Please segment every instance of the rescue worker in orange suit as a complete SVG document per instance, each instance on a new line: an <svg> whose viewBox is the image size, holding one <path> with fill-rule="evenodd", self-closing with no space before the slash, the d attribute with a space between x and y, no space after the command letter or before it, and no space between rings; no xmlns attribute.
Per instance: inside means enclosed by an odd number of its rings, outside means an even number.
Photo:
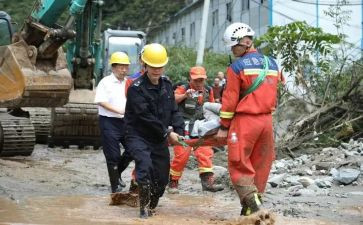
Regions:
<svg viewBox="0 0 363 225"><path fill-rule="evenodd" d="M220 112L221 126L216 136L219 141L227 139L228 149L228 169L230 174L231 180L238 195L242 206L241 215L248 215L259 211L261 203L260 194L264 192L272 163L275 158L272 119L271 113L275 110L278 84L282 77L278 70L276 62L271 58L265 59L264 56L256 51L253 45L253 40L254 32L248 25L241 23L234 23L226 28L223 39L227 46L231 48L233 54L237 59L227 68L227 82L222 99L222 107ZM266 72L266 76L263 82L252 93L245 95L247 89L252 85L259 75L261 71ZM268 70L266 70L266 60L268 63Z"/></svg>
<svg viewBox="0 0 363 225"><path fill-rule="evenodd" d="M130 62L128 56L123 52L114 52L110 58L110 63L112 67L112 72L110 75L103 78L98 85L96 91L95 101L98 105L99 121L101 135L104 155L105 155L112 193L120 192L126 185L121 178L121 174L127 167L132 160L131 156L126 152L127 147L125 143L125 125L123 117L124 117L126 101L126 77L129 70L129 66ZM121 156L120 143L122 144L125 150Z"/></svg>
<svg viewBox="0 0 363 225"><path fill-rule="evenodd" d="M204 102L214 102L213 89L206 85L207 74L205 69L201 66L191 67L189 74L190 76L190 82L185 85L178 86L175 91L175 99L178 104L179 108L183 115L187 129L185 132L186 135L190 135L194 125L194 121L203 119L203 106ZM198 162L198 164L202 188L205 191L215 192L223 190L223 186L215 184L214 179L212 160L214 152L211 146L200 146L193 152ZM174 157L171 163L170 180L168 190L169 193L179 193L178 188L179 180L186 165L192 151L192 147L174 146Z"/></svg>
<svg viewBox="0 0 363 225"><path fill-rule="evenodd" d="M135 161L136 179L139 189L140 213L140 218L145 218L150 217L158 204L159 198L163 195L169 179L170 161L170 155L168 147L168 143L173 144L177 144L180 135L183 135L184 127L184 122L180 112L178 110L173 91L172 84L167 77L163 76L164 68L168 61L166 49L162 45L154 43L145 46L142 56L146 70L145 74L134 81L127 91L127 98L125 118L126 124L126 143L129 151L132 157ZM170 131L169 126L174 128Z"/></svg>

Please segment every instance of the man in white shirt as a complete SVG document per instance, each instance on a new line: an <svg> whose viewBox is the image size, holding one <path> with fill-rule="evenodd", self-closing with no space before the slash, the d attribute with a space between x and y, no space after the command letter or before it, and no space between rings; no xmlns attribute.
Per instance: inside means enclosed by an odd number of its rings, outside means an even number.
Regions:
<svg viewBox="0 0 363 225"><path fill-rule="evenodd" d="M225 76L223 72L221 71L220 70L217 74L217 76L219 79L220 80L219 85L220 87L224 87L224 86L226 82Z"/></svg>
<svg viewBox="0 0 363 225"><path fill-rule="evenodd" d="M98 105L99 121L104 155L105 155L112 193L120 192L126 185L121 178L121 174L127 167L132 160L131 156L126 151L121 155L120 146L120 142L126 150L127 147L125 141L124 117L126 102L126 92L125 87L126 81L129 70L129 66L130 62L128 56L123 52L115 52L110 56L110 61L112 72L110 75L103 78L98 85L96 91L95 101Z"/></svg>

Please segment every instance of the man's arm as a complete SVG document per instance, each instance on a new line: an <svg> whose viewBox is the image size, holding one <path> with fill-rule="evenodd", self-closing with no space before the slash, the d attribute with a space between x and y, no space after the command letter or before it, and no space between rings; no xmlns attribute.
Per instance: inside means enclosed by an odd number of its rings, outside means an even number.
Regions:
<svg viewBox="0 0 363 225"><path fill-rule="evenodd" d="M105 90L106 88L105 89L104 79L102 79L99 83L96 89L95 100L94 98L94 103L99 104L101 102L108 102L109 99Z"/></svg>
<svg viewBox="0 0 363 225"><path fill-rule="evenodd" d="M184 100L189 97L191 97L193 89L189 89L187 90L182 86L178 86L175 91L174 93L175 97L175 100L177 104L181 103Z"/></svg>
<svg viewBox="0 0 363 225"><path fill-rule="evenodd" d="M236 108L239 102L240 90L241 83L240 74L236 74L230 66L227 71L227 79L226 86L223 93L222 100L222 107L220 112L221 124L222 127L228 129L230 125L232 119L235 113Z"/></svg>
<svg viewBox="0 0 363 225"><path fill-rule="evenodd" d="M124 115L125 111L125 109L120 109L114 106L109 103L109 97L106 91L105 83L104 83L102 79L101 81L97 87L96 92L95 98L94 102L109 111L117 114Z"/></svg>
<svg viewBox="0 0 363 225"><path fill-rule="evenodd" d="M234 117L235 111L240 99L239 100L240 93L240 89L241 83L240 74L236 74L232 69L231 67L228 67L227 74L227 81L223 90L222 101L222 107L220 112L221 126L217 133L215 137L218 141L225 141L228 135L228 130L233 117Z"/></svg>
<svg viewBox="0 0 363 225"><path fill-rule="evenodd" d="M209 98L209 102L213 102L211 103L217 102L215 98L214 97L214 93L213 88L210 88Z"/></svg>
<svg viewBox="0 0 363 225"><path fill-rule="evenodd" d="M124 115L125 111L125 109L119 109L116 107L107 102L99 102L98 104L103 107L109 111L110 111L117 114Z"/></svg>
<svg viewBox="0 0 363 225"><path fill-rule="evenodd" d="M177 106L176 101L173 101L174 105L173 103L172 114L172 124L171 124L173 128L174 132L182 136L184 136L184 128L185 126L183 117L181 113L178 109L178 104ZM174 93L173 96L174 98Z"/></svg>
<svg viewBox="0 0 363 225"><path fill-rule="evenodd" d="M183 93L185 94L175 94L175 100L177 104L178 102L178 104L183 101L183 100L187 98L187 92Z"/></svg>

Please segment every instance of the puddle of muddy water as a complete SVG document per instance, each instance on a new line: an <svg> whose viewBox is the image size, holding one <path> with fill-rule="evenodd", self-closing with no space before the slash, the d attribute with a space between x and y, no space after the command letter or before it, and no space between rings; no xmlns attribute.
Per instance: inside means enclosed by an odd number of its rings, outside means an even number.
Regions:
<svg viewBox="0 0 363 225"><path fill-rule="evenodd" d="M47 197L36 197L28 198L18 203L2 198L0 198L0 224L78 224L80 225L87 224L153 224L157 225L162 224L170 225L185 224L189 225L210 224L231 224L235 225L243 223L235 222L240 209L235 203L227 203L220 202L212 196L167 195L161 199L156 215L146 220L138 219L138 208L133 208L126 206L109 206L109 196L69 196ZM309 224L324 225L333 224L320 221L312 221L293 219L288 219L281 217L277 217L277 224L285 225L296 224Z"/></svg>

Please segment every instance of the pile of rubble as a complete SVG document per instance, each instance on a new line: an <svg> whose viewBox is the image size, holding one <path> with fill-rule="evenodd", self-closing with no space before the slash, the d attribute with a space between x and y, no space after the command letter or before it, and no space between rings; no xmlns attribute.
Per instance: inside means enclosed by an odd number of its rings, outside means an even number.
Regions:
<svg viewBox="0 0 363 225"><path fill-rule="evenodd" d="M311 155L302 155L294 159L286 159L276 160L273 165L268 182L269 188L285 188L289 196L307 196L330 195L330 190L333 186L356 185L363 185L363 180L360 174L363 173L363 138L356 140L350 140L349 143L343 143L337 148L330 147L321 149L321 151ZM361 192L348 193L345 195L359 195L363 196L363 191ZM340 196L344 198L348 196Z"/></svg>

